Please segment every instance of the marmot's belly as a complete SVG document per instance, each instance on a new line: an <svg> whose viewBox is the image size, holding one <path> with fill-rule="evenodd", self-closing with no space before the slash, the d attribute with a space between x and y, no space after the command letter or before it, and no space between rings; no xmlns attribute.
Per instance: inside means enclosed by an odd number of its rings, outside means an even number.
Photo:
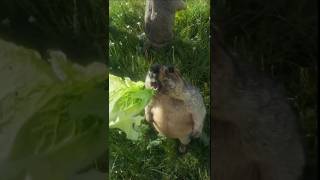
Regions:
<svg viewBox="0 0 320 180"><path fill-rule="evenodd" d="M157 100L151 110L151 112L153 116L153 124L157 131L166 136L172 138L180 138L184 137L188 135L192 132L193 124L192 118L190 113L188 112L186 107L182 101L174 100L173 100L169 98L163 98L163 97L159 100Z"/></svg>

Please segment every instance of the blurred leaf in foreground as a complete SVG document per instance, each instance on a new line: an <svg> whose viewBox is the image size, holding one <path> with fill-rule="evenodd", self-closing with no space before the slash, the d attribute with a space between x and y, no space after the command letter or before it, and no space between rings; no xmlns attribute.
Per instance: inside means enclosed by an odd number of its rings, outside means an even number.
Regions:
<svg viewBox="0 0 320 180"><path fill-rule="evenodd" d="M107 120L105 93L104 87L106 68L104 64L94 63L85 67L69 62L63 53L59 51L49 51L50 58L46 61L35 51L28 49L0 40L0 80L1 84L0 95L0 179L21 180L19 179L48 180L73 179L81 168L85 167L106 151L106 138Z"/></svg>

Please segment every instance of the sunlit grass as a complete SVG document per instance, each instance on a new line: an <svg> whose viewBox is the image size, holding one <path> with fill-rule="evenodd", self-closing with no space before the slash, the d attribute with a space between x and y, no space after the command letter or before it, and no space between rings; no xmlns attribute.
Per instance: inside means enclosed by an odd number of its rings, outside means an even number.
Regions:
<svg viewBox="0 0 320 180"><path fill-rule="evenodd" d="M146 58L142 50L143 40L142 36L143 32L143 24L145 0L110 0L109 5L109 67L110 73L120 76L129 77L134 80L144 80L148 68L152 63L171 64L179 68L182 73L187 80L199 88L204 98L208 113L209 111L209 74L210 68L209 51L209 13L209 0L187 0L188 8L184 11L178 12L176 16L175 29L175 38L172 44L158 51L150 51L150 57ZM110 151L109 170L109 179L209 179L209 171L210 148L208 142L197 139L192 142L188 153L184 155L180 155L177 151L177 141L157 136L154 130L149 125L144 126L144 139L134 142L125 139L125 135L115 130L111 130L109 134L109 147ZM209 112L205 121L204 133L209 137Z"/></svg>

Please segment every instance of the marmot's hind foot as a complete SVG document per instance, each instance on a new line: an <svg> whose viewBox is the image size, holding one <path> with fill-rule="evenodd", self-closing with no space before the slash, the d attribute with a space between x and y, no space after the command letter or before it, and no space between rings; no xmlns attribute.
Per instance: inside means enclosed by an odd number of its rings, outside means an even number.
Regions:
<svg viewBox="0 0 320 180"><path fill-rule="evenodd" d="M179 153L184 154L187 152L187 145L185 145L181 143L180 144L178 148L179 152Z"/></svg>

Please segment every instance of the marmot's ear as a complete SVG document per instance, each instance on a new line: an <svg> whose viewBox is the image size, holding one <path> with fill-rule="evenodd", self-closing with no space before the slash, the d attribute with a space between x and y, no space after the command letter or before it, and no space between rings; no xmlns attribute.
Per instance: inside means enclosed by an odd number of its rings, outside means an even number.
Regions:
<svg viewBox="0 0 320 180"><path fill-rule="evenodd" d="M182 0L171 0L171 5L174 10L177 11L186 9L187 7L186 3Z"/></svg>
<svg viewBox="0 0 320 180"><path fill-rule="evenodd" d="M168 72L170 73L174 73L175 72L175 68L172 66L168 66Z"/></svg>
<svg viewBox="0 0 320 180"><path fill-rule="evenodd" d="M150 71L157 74L159 73L161 66L158 64L154 64L149 67L149 71Z"/></svg>

